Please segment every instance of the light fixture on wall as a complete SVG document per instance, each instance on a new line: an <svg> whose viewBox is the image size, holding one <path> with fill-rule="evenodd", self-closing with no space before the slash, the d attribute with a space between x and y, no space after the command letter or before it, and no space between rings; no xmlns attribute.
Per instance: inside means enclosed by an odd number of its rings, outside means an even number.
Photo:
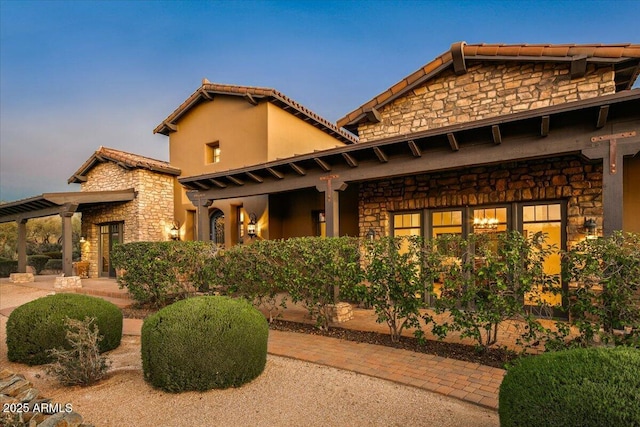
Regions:
<svg viewBox="0 0 640 427"><path fill-rule="evenodd" d="M586 236L587 239L596 239L597 237L597 223L595 219L593 218L586 218L585 216L583 226Z"/></svg>
<svg viewBox="0 0 640 427"><path fill-rule="evenodd" d="M252 238L256 236L257 234L257 228L256 217L255 213L250 213L249 218L250 218L250 222L247 226L247 234Z"/></svg>
<svg viewBox="0 0 640 427"><path fill-rule="evenodd" d="M83 236L81 236L79 240L79 243L86 243L86 238Z"/></svg>
<svg viewBox="0 0 640 427"><path fill-rule="evenodd" d="M372 241L375 239L376 233L374 229L373 228L369 228L368 232L366 234L366 238L371 241Z"/></svg>
<svg viewBox="0 0 640 427"><path fill-rule="evenodd" d="M180 240L180 226L178 221L174 221L170 230L169 233L170 238L175 241Z"/></svg>

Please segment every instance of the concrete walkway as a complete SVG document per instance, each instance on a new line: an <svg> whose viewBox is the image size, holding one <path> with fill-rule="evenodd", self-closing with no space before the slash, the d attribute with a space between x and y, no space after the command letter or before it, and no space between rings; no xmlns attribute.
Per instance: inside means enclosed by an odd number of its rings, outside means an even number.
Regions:
<svg viewBox="0 0 640 427"><path fill-rule="evenodd" d="M353 342L334 338L305 334L270 330L268 348L270 354L297 359L351 371L419 388L448 396L495 410L498 406L498 391L505 372L504 370L463 361L371 344ZM131 303L125 290L119 290L116 281L107 279L83 279L82 293L95 295L113 302L122 307ZM53 278L37 276L35 282L15 285L53 291ZM139 319L124 319L123 330L124 335L139 335L143 321ZM379 330L380 325L373 322L365 322L361 319L356 326L365 330ZM8 316L14 307L7 307L0 311L0 315ZM301 317L295 310L291 310L290 317ZM0 286L7 283L8 279L1 279ZM348 326L351 321L340 326Z"/></svg>

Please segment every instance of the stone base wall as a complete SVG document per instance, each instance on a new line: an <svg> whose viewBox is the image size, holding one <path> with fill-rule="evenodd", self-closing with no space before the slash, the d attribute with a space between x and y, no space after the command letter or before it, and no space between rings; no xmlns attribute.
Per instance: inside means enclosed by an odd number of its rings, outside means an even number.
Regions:
<svg viewBox="0 0 640 427"><path fill-rule="evenodd" d="M529 201L546 201L563 200L567 202L567 243L569 247L584 238L583 226L584 217L595 218L600 230L602 226L603 213L602 182L602 163L590 163L578 157L562 157L499 165L474 167L453 171L409 176L364 183L360 184L359 205L359 233L362 238L371 228L379 235L390 235L390 212L419 209L476 206Z"/></svg>
<svg viewBox="0 0 640 427"><path fill-rule="evenodd" d="M615 93L614 72L611 67L598 68L594 65L588 65L585 76L572 79L570 75L570 68L569 64L504 62L502 63L469 65L467 74L456 76L453 71L449 70L379 109L382 120L378 123L364 123L359 126L358 133L361 142L416 132L493 117Z"/></svg>

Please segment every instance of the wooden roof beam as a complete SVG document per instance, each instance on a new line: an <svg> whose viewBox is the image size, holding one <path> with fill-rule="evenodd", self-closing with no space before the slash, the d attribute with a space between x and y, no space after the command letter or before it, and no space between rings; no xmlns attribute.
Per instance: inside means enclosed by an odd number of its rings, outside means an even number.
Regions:
<svg viewBox="0 0 640 427"><path fill-rule="evenodd" d="M264 182L263 178L259 176L254 173L250 172L246 172L245 174L251 179L256 182L259 183L260 183Z"/></svg>
<svg viewBox="0 0 640 427"><path fill-rule="evenodd" d="M373 150L376 155L381 163L385 163L388 162L388 156L383 152L381 148L377 147L373 147Z"/></svg>
<svg viewBox="0 0 640 427"><path fill-rule="evenodd" d="M244 94L244 99L251 104L255 106L259 105L258 104L258 101L249 93L248 92Z"/></svg>
<svg viewBox="0 0 640 427"><path fill-rule="evenodd" d="M320 167L323 171L327 172L331 171L331 166L325 161L321 159L316 157L314 160Z"/></svg>
<svg viewBox="0 0 640 427"><path fill-rule="evenodd" d="M302 176L306 175L306 170L300 166L295 163L291 162L289 164L293 170L297 173Z"/></svg>
<svg viewBox="0 0 640 427"><path fill-rule="evenodd" d="M458 42L451 45L451 51L453 63L454 71L456 75L461 75L467 73L467 69L464 54L464 48L465 42Z"/></svg>
<svg viewBox="0 0 640 427"><path fill-rule="evenodd" d="M587 63L587 55L577 55L572 58L570 65L570 74L572 79L577 78L583 77L586 73Z"/></svg>
<svg viewBox="0 0 640 427"><path fill-rule="evenodd" d="M499 126L500 125L493 125L491 129L492 131L492 135L494 144L498 145L502 143L502 139L501 132Z"/></svg>
<svg viewBox="0 0 640 427"><path fill-rule="evenodd" d="M210 187L206 185L199 181L192 181L191 183L202 189L206 190L210 189ZM213 181L212 179L211 181Z"/></svg>
<svg viewBox="0 0 640 427"><path fill-rule="evenodd" d="M226 188L227 186L226 184L216 179L209 179L213 184L220 188Z"/></svg>
<svg viewBox="0 0 640 427"><path fill-rule="evenodd" d="M371 122L372 123L377 123L381 122L382 119L380 114L377 109L372 107L372 108L366 110L365 113L367 120Z"/></svg>
<svg viewBox="0 0 640 427"><path fill-rule="evenodd" d="M453 151L459 151L459 145L457 140L454 134L452 133L447 133L447 137L452 150Z"/></svg>
<svg viewBox="0 0 640 427"><path fill-rule="evenodd" d="M548 136L550 129L550 115L546 115L541 117L541 128L540 133L542 137L544 137Z"/></svg>
<svg viewBox="0 0 640 427"><path fill-rule="evenodd" d="M358 162L357 161L354 157L347 153L342 153L342 155L346 162L350 167L356 167L358 166Z"/></svg>
<svg viewBox="0 0 640 427"><path fill-rule="evenodd" d="M241 180L235 177L231 176L227 176L226 178L230 181L239 186L244 185L244 181Z"/></svg>
<svg viewBox="0 0 640 427"><path fill-rule="evenodd" d="M176 132L177 130L177 126L174 124L168 122L164 122L163 124L168 130L172 132Z"/></svg>
<svg viewBox="0 0 640 427"><path fill-rule="evenodd" d="M284 174L270 167L267 167L266 170L277 179L282 179L284 178Z"/></svg>
<svg viewBox="0 0 640 427"><path fill-rule="evenodd" d="M200 92L203 97L204 98L208 100L212 100L213 98L213 96L206 91L206 90L202 88L200 91Z"/></svg>
<svg viewBox="0 0 640 427"><path fill-rule="evenodd" d="M605 126L608 118L608 115L610 106L608 105L604 105L600 107L598 114L596 126L597 128L601 128Z"/></svg>
<svg viewBox="0 0 640 427"><path fill-rule="evenodd" d="M422 156L422 152L418 145L413 140L409 140L408 143L410 149L414 157L420 157Z"/></svg>
<svg viewBox="0 0 640 427"><path fill-rule="evenodd" d="M81 182L86 182L88 177L80 175L75 175L74 173L73 177L78 181Z"/></svg>

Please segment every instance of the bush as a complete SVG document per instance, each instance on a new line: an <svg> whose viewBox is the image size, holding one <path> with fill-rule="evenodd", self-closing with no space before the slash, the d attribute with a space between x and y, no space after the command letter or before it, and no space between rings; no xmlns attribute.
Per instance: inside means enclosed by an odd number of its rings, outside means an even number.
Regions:
<svg viewBox="0 0 640 427"><path fill-rule="evenodd" d="M3 258L1 259L0 260L0 277L9 277L11 273L17 273L18 271L18 261L16 260L12 260L4 258Z"/></svg>
<svg viewBox="0 0 640 427"><path fill-rule="evenodd" d="M266 363L268 327L265 317L245 300L218 296L205 296L192 298L177 302L159 311L145 320L142 328L141 341L142 362L145 380L154 386L170 392L178 392L190 390L204 391L214 388L223 388L239 386L255 378L263 372Z"/></svg>
<svg viewBox="0 0 640 427"><path fill-rule="evenodd" d="M110 350L119 346L122 334L122 325L123 319L122 312L113 304L102 299L78 294L68 294L64 293L45 297L32 301L17 308L11 313L7 322L7 337L8 357L10 361L35 365L49 363L52 359L47 350L58 348L71 348L66 340L66 329L64 325L65 318L82 320L86 317L95 317L97 326L103 338L99 347L101 352Z"/></svg>
<svg viewBox="0 0 640 427"><path fill-rule="evenodd" d="M552 425L565 427L574 426L587 427L594 426L640 426L640 366L640 350L625 348L574 349L522 359L509 369L502 383L499 394L499 411L501 427L524 426L531 427Z"/></svg>
<svg viewBox="0 0 640 427"><path fill-rule="evenodd" d="M36 274L40 274L43 269L44 269L46 264L49 260L50 259L48 256L44 255L31 255L27 257L27 265L32 266L34 269Z"/></svg>
<svg viewBox="0 0 640 427"><path fill-rule="evenodd" d="M44 252L41 254L47 256L50 258L56 260L62 260L63 256L62 252L56 251L54 252Z"/></svg>
<svg viewBox="0 0 640 427"><path fill-rule="evenodd" d="M70 346L71 350L59 349L48 350L55 362L47 367L47 373L56 377L63 385L72 386L76 385L87 386L96 383L104 377L110 364L105 357L100 355L99 343L102 339L95 323L95 318L87 318L83 321L66 318L64 322L66 329L66 339Z"/></svg>
<svg viewBox="0 0 640 427"><path fill-rule="evenodd" d="M165 242L135 242L115 246L111 256L114 267L124 272L118 279L120 287L126 287L133 298L138 302L143 304L148 303L160 307L166 305L175 300L184 298L200 290L205 290L209 282L205 267L209 258L214 257L217 252L217 247L212 242L186 241L169 241Z"/></svg>
<svg viewBox="0 0 640 427"><path fill-rule="evenodd" d="M62 263L63 264L61 259L49 259L45 265L44 269L47 270L61 271L63 267Z"/></svg>

